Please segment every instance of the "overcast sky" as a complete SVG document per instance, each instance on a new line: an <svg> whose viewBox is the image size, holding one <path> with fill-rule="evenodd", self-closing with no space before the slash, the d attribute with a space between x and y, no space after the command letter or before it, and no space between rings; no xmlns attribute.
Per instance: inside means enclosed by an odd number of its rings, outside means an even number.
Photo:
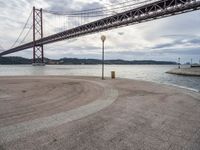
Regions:
<svg viewBox="0 0 200 150"><path fill-rule="evenodd" d="M196 11L189 13L149 22L130 26L95 34L89 35L71 40L67 40L45 46L45 57L52 58L72 57L83 58L101 58L101 45L100 36L103 34L107 36L106 45L106 59L116 59L139 60L144 59L148 60L152 59L157 60L163 60L176 61L179 56L183 62L189 62L191 58L195 61L199 63L200 55L200 11ZM116 3L116 0L43 0L0 0L0 7L1 11L0 16L0 50L2 46L5 49L9 49L18 36L32 9L34 4L37 8L41 8L58 11L80 10L102 6L109 4ZM32 50L25 50L11 55L20 56L31 58L32 56ZM56 25L56 20L52 20L51 23ZM46 16L46 20L52 19L50 17ZM47 29L44 29L46 33Z"/></svg>

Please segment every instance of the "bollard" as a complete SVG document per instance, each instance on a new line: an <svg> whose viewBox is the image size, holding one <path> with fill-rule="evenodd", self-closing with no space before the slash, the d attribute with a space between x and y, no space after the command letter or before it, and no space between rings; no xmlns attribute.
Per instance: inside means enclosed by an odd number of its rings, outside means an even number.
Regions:
<svg viewBox="0 0 200 150"><path fill-rule="evenodd" d="M115 79L115 71L111 71L111 78L114 79Z"/></svg>

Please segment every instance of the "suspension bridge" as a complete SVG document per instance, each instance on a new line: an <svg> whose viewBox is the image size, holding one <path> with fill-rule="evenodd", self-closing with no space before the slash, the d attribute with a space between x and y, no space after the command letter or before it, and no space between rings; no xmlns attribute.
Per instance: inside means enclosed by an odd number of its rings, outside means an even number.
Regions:
<svg viewBox="0 0 200 150"><path fill-rule="evenodd" d="M189 12L194 11L200 9L200 0L148 0L144 1L129 1L121 3L108 7L102 7L91 9L79 11L67 12L60 12L51 10L39 9L34 7L23 28L19 36L10 49L5 50L0 46L0 56L2 56L13 53L21 51L26 49L33 48L33 63L37 64L44 63L44 45L64 40L68 40L74 38L108 30L112 29L136 24L153 20ZM55 23L47 18L52 18L52 16L61 17L66 18L59 23L63 26L55 27ZM58 33L53 33L47 34L49 28L53 29ZM25 42L28 37L32 37L31 41ZM45 27L46 24L49 24L49 26ZM31 33L32 30L32 36L29 36ZM29 23L31 20L31 24ZM43 16L46 15L46 17Z"/></svg>

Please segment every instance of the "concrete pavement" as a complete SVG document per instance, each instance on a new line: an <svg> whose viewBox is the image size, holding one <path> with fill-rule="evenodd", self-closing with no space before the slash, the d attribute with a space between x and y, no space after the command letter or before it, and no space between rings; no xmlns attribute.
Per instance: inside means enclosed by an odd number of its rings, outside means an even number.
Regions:
<svg viewBox="0 0 200 150"><path fill-rule="evenodd" d="M1 142L0 149L21 150L25 149L32 150L43 149L54 150L59 149L90 150L166 150L177 150L181 149L192 150L200 150L200 94L185 89L148 82L123 79L110 80L110 79L103 81L98 78L84 77L0 77L0 140ZM70 116L75 116L79 113L79 117L75 117L70 120ZM33 96L37 93L40 96ZM67 116L70 111L71 115Z"/></svg>

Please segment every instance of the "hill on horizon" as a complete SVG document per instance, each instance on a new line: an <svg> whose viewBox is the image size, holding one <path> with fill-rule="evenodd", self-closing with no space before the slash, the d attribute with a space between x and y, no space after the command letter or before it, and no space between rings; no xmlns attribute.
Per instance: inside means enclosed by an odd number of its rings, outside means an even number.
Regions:
<svg viewBox="0 0 200 150"><path fill-rule="evenodd" d="M94 64L100 64L103 62L99 59L87 59L71 58L67 58L53 59L45 58L45 63L47 64L54 65L52 64L68 65L73 64L77 65L82 64L89 64L87 65ZM165 61L147 60L132 60L132 61L120 59L114 59L112 60L105 60L105 64L121 64L125 65L144 64L151 64L168 65L174 65L178 63L170 61ZM10 56L8 57L0 57L0 64L32 64L32 59L25 58L21 57Z"/></svg>

